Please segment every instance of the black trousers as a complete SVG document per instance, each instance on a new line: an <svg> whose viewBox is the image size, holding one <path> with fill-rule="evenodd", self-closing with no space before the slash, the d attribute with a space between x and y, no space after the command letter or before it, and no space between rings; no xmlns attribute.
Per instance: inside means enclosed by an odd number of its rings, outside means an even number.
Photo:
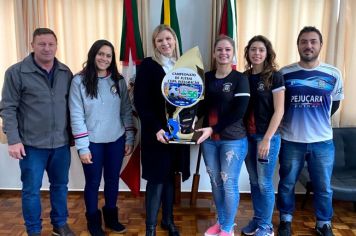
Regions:
<svg viewBox="0 0 356 236"><path fill-rule="evenodd" d="M174 177L173 177L163 183L153 183L149 181L147 182L146 189L145 201L146 209L146 227L155 227L157 224L157 218L160 207L162 203L162 222L165 224L169 224L173 223L173 214L174 192Z"/></svg>

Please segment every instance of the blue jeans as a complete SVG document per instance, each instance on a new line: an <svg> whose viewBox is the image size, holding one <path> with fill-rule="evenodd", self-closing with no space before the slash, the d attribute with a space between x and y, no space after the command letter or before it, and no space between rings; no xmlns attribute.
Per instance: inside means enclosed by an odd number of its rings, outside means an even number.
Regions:
<svg viewBox="0 0 356 236"><path fill-rule="evenodd" d="M332 192L330 184L334 161L334 148L333 141L329 140L321 142L311 143L299 143L282 140L280 159L280 171L279 169L280 179L278 190L277 206L280 213L280 221L292 221L292 216L295 209L295 193L294 195L295 185L306 160L308 166L308 170L313 187L314 197L313 199L318 228L319 227L326 223L330 224L333 215L332 200Z"/></svg>
<svg viewBox="0 0 356 236"><path fill-rule="evenodd" d="M275 199L273 180L274 172L278 157L281 141L280 134L275 134L270 141L270 148L269 153L266 159L268 159L268 163L258 161L257 148L258 143L263 139L263 135L254 135L249 138L249 154L245 160L246 167L248 171L249 175L251 190L251 195L253 204L254 214L253 220L260 226L267 229L268 227L273 228L272 221L272 216L274 207Z"/></svg>
<svg viewBox="0 0 356 236"><path fill-rule="evenodd" d="M82 164L85 177L85 182L84 197L86 208L88 214L94 214L98 209L98 193L103 171L104 169L104 188L105 208L116 208L119 184L119 177L125 150L125 137L124 135L114 142L108 143L90 143L89 147L92 157L92 164Z"/></svg>
<svg viewBox="0 0 356 236"><path fill-rule="evenodd" d="M239 140L226 140L214 141L209 139L202 143L202 147L203 155L207 171L210 177L214 202L216 206L219 224L221 225L221 229L227 232L231 231L234 225L234 220L239 202L239 193L238 182L241 168L247 153L247 137Z"/></svg>
<svg viewBox="0 0 356 236"><path fill-rule="evenodd" d="M68 182L68 174L71 158L69 146L67 145L62 147L51 149L43 149L27 146L25 146L26 155L19 163L21 171L22 191L22 210L26 228L28 233L37 233L41 232L41 211L40 190L44 173L46 169L50 185L50 196L51 210L50 214L51 222L54 227L60 227L66 224L68 215L67 206L67 194L68 190L67 186Z"/></svg>

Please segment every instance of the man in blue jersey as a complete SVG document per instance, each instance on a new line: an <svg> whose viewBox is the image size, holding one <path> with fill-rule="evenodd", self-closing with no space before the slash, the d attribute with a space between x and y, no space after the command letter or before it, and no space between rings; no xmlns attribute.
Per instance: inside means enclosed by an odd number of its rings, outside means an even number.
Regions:
<svg viewBox="0 0 356 236"><path fill-rule="evenodd" d="M333 236L331 221L333 215L332 202L332 191L330 185L334 159L334 149L331 122L331 117L338 108L340 100L344 98L341 74L337 68L319 61L318 57L323 43L322 36L318 28L307 26L300 31L297 41L298 50L300 57L300 61L280 69L285 81L286 90L285 99L286 109L281 127L282 143L280 153L280 180L278 188L277 206L280 213L280 223L278 230L278 236L291 236L291 223L295 206L294 188L306 160L314 193L314 204L316 219L316 228L317 235L326 236Z"/></svg>

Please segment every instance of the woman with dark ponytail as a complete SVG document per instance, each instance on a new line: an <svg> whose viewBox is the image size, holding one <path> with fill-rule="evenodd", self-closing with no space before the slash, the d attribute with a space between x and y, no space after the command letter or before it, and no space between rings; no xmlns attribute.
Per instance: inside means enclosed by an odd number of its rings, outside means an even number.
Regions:
<svg viewBox="0 0 356 236"><path fill-rule="evenodd" d="M104 172L104 190L105 204L102 210L106 228L122 234L126 229L118 220L117 196L118 196L119 175L124 155L129 155L133 149L134 138L132 114L131 106L128 94L125 80L119 73L117 68L114 48L112 44L106 40L98 40L92 46L89 51L87 60L82 71L77 74L73 79L70 90L69 103L72 130L79 156L83 166L85 178L84 201L85 199L87 224L90 234L94 236L101 236L105 235L101 225L101 213L98 207L98 192L101 180L102 173Z"/></svg>
<svg viewBox="0 0 356 236"><path fill-rule="evenodd" d="M250 222L241 230L244 235L269 236L274 236L272 220L275 198L273 182L273 177L276 164L281 143L281 139L278 128L284 113L284 97L285 89L283 77L277 70L277 65L275 61L276 55L269 40L265 37L261 35L257 35L250 40L245 48L246 71L244 72L248 75L250 84L251 96L248 111L246 117L247 128L249 141L249 154L245 160L246 165L249 175L252 199L254 211L254 215Z"/></svg>

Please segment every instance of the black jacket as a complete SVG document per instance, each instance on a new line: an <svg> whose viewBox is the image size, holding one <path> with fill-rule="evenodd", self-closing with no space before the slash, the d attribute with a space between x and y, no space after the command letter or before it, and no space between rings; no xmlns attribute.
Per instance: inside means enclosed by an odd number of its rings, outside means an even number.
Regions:
<svg viewBox="0 0 356 236"><path fill-rule="evenodd" d="M167 131L167 122L165 114L166 108L166 102L161 91L161 84L164 77L165 73L161 65L160 65L149 57L143 60L138 70L134 90L134 101L141 123L141 151L142 173L142 177L147 180L157 183L161 183L165 181L174 174L175 171L182 172L183 181L189 178L190 174L190 160L189 155L190 149L190 145L163 144L157 141L156 134L161 128Z"/></svg>

